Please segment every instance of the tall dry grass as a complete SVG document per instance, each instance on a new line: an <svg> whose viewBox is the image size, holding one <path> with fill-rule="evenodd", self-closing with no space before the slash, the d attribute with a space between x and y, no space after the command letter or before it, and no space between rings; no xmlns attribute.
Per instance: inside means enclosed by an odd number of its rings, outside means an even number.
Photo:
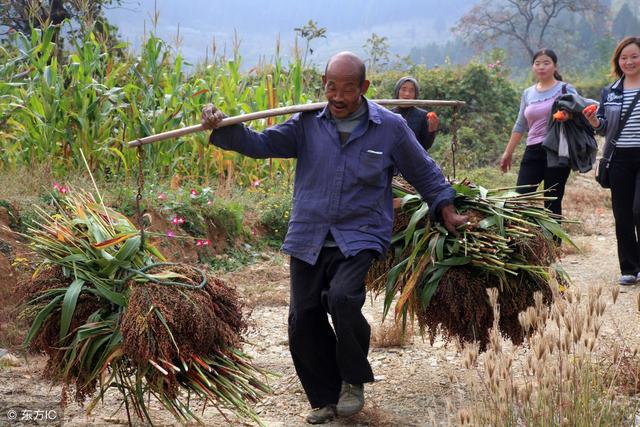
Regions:
<svg viewBox="0 0 640 427"><path fill-rule="evenodd" d="M405 329L400 322L390 321L382 322L374 326L372 331L370 344L372 348L406 347L413 344L413 338L414 334L413 323L409 323Z"/></svg>
<svg viewBox="0 0 640 427"><path fill-rule="evenodd" d="M524 330L538 326L528 343L528 350L525 359L514 359L514 352L506 351L504 341L499 335L497 327L499 312L496 289L489 290L489 295L496 319L492 330L490 343L486 354L479 358L477 345L467 346L463 352L465 366L473 372L471 386L473 399L467 407L459 410L451 422L457 425L490 426L607 426L633 425L639 404L629 396L638 392L638 375L640 366L637 351L631 348L621 339L602 338L603 315L609 305L616 302L620 289L612 288L610 296L605 295L602 287L593 287L584 295L571 291L564 296L556 295L554 304L549 308L543 307L541 295L537 296L535 306L520 314L520 322Z"/></svg>

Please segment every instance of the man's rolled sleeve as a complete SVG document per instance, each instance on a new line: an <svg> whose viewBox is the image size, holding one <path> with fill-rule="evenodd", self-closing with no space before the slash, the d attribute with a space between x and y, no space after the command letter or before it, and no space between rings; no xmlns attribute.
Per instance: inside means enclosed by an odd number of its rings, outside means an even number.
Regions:
<svg viewBox="0 0 640 427"><path fill-rule="evenodd" d="M430 216L433 220L438 219L441 209L448 204L452 204L456 195L455 191L446 180L440 169L435 162L418 143L410 129L405 126L407 130L401 129L399 141L392 153L392 157L395 165L409 183L415 187L429 207Z"/></svg>
<svg viewBox="0 0 640 427"><path fill-rule="evenodd" d="M292 158L297 157L297 148L299 128L299 116L296 115L284 123L272 127L267 129L262 132L257 132L243 125L233 125L214 130L211 134L209 139L210 143L226 150L231 150L253 158Z"/></svg>

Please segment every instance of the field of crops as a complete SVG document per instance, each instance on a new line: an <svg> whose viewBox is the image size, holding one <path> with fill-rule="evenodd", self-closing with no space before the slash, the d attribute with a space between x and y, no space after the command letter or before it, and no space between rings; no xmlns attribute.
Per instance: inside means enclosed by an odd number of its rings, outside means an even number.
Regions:
<svg viewBox="0 0 640 427"><path fill-rule="evenodd" d="M41 31L34 30L31 35L14 34L12 44L0 45L0 168L10 168L48 162L57 173L84 167L79 152L84 151L92 170L115 174L128 174L137 169L136 151L125 149L125 143L133 139L199 122L201 107L208 102L214 103L230 116L281 105L298 104L315 99L315 93L304 87L304 78L300 60L284 65L277 55L274 62L241 73L241 57L237 52L230 58L217 58L211 63L187 68L179 54L175 56L168 45L160 39L150 36L137 56L130 55L119 46L111 47L91 33L69 52L60 53L52 41L53 28ZM212 176L227 176L239 183L246 184L270 174L291 174L292 162L254 160L208 147L207 134L203 133L150 146L145 154L145 170L165 177L177 174L197 180L206 180ZM257 130L274 123L276 119L252 124Z"/></svg>

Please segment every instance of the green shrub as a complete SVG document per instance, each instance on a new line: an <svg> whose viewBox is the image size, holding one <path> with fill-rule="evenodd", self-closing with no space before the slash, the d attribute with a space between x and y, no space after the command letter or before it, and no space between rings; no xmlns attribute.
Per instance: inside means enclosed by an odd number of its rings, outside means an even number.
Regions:
<svg viewBox="0 0 640 427"><path fill-rule="evenodd" d="M173 214L178 217L184 218L184 223L178 225L188 234L195 237L202 237L206 236L206 232L207 230L205 222L195 206L187 204L182 204L174 207L173 210Z"/></svg>
<svg viewBox="0 0 640 427"><path fill-rule="evenodd" d="M224 253L212 256L207 260L207 264L209 264L212 270L225 272L234 271L244 267L255 262L258 256L251 246L246 244L239 248L232 248Z"/></svg>
<svg viewBox="0 0 640 427"><path fill-rule="evenodd" d="M114 190L115 199L109 203L120 212L135 221L137 218L136 195L136 189L128 186L123 186ZM142 211L148 206L150 205L150 199L143 197L139 204Z"/></svg>
<svg viewBox="0 0 640 427"><path fill-rule="evenodd" d="M217 227L224 231L228 240L232 239L243 234L244 207L239 202L231 200L227 200L220 198L215 198L211 204L203 206L203 216L206 221L211 221Z"/></svg>
<svg viewBox="0 0 640 427"><path fill-rule="evenodd" d="M604 74L600 76L590 77L585 77L577 79L571 82L576 88L579 94L584 97L593 99L600 102L602 90L606 86L612 82L609 77Z"/></svg>
<svg viewBox="0 0 640 427"><path fill-rule="evenodd" d="M263 197L258 203L259 221L267 233L266 238L274 240L274 244L279 244L283 241L287 231L290 214L292 193L292 185L285 182L277 182L271 186L264 186L259 189Z"/></svg>
<svg viewBox="0 0 640 427"><path fill-rule="evenodd" d="M411 73L420 83L420 98L438 100L456 100L465 101L466 105L460 109L457 119L459 150L457 154L456 162L460 167L469 168L495 164L501 155L508 140L518 112L520 95L519 91L505 76L499 66L473 63L466 66L427 69L423 67L414 67ZM432 155L442 163L446 143L451 140L453 108L448 107L435 107L430 109L436 111L441 120L440 129ZM395 82L407 72L390 71L373 77L380 98L392 98Z"/></svg>

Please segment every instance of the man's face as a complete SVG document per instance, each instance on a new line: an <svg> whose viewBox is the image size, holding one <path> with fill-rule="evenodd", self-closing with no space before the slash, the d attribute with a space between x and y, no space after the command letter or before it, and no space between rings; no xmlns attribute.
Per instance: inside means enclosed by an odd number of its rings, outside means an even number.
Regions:
<svg viewBox="0 0 640 427"><path fill-rule="evenodd" d="M323 77L323 83L328 104L331 115L336 118L342 119L347 117L358 109L361 104L362 97L368 88L369 84L367 80L361 83L359 70L350 63L346 63L342 61L334 61L328 68L326 73Z"/></svg>

